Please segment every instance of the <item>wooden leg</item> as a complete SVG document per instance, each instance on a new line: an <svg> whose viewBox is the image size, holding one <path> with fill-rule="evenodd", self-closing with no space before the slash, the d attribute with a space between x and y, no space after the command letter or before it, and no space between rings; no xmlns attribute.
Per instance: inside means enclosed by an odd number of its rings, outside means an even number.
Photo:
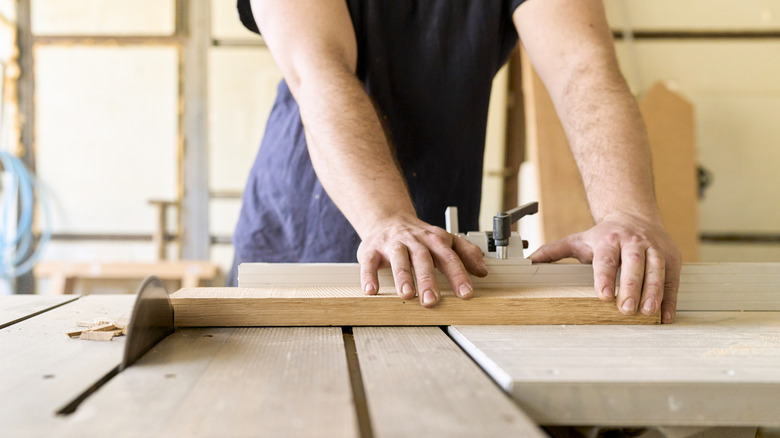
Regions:
<svg viewBox="0 0 780 438"><path fill-rule="evenodd" d="M74 290L75 281L75 277L70 277L63 274L58 274L50 277L49 294L53 295L72 294Z"/></svg>

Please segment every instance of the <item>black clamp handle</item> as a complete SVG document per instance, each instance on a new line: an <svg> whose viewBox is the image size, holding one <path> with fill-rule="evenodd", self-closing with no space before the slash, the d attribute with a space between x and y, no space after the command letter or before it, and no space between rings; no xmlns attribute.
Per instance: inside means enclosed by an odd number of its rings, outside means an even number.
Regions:
<svg viewBox="0 0 780 438"><path fill-rule="evenodd" d="M515 208L503 213L496 214L493 219L493 237L496 246L507 246L511 235L511 226L521 218L527 215L538 213L538 202L531 202Z"/></svg>

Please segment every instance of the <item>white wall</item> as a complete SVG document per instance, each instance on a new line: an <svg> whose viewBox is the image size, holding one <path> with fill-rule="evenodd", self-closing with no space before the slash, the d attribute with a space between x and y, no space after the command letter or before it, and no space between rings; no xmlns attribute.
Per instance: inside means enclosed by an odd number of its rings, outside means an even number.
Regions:
<svg viewBox="0 0 780 438"><path fill-rule="evenodd" d="M700 204L700 228L702 232L780 233L780 153L780 45L780 39L716 39L670 40L637 40L632 44L618 41L616 45L621 66L633 89L640 94L656 81L662 81L692 101L695 113L698 161L713 173L713 182ZM696 30L780 30L780 0L748 0L736 2L727 0L691 0L683 2L668 0L641 1L635 0L607 0L608 16L614 29L622 30L627 22L636 31L661 30L689 31ZM702 244L700 255L702 261L780 261L780 244Z"/></svg>

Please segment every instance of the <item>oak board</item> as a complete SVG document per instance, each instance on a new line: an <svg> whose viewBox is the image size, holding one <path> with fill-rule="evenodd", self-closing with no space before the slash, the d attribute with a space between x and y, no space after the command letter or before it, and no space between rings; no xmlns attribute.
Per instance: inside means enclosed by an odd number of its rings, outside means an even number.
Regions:
<svg viewBox="0 0 780 438"><path fill-rule="evenodd" d="M442 298L437 306L429 309L421 307L417 299L403 300L390 288L380 288L379 294L374 296L365 295L358 287L333 287L206 288L184 288L171 295L176 327L261 326L420 326L465 324L660 324L660 315L648 316L641 315L625 316L619 313L614 303L602 301L595 296L591 287L515 287L511 289L476 289L471 300L461 300L448 291L442 291Z"/></svg>

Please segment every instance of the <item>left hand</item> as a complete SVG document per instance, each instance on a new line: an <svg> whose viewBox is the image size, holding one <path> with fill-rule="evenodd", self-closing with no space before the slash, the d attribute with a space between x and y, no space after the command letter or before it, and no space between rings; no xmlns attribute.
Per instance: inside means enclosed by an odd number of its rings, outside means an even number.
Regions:
<svg viewBox="0 0 780 438"><path fill-rule="evenodd" d="M611 213L591 229L542 246L529 257L535 263L554 261L569 257L577 258L581 263L592 263L594 272L594 286L599 297L603 300L612 300L615 296L615 287L618 267L622 268L616 304L621 314L632 315L638 311L646 315L654 315L660 308L663 324L674 322L681 267L681 255L679 249L661 225L627 213Z"/></svg>

